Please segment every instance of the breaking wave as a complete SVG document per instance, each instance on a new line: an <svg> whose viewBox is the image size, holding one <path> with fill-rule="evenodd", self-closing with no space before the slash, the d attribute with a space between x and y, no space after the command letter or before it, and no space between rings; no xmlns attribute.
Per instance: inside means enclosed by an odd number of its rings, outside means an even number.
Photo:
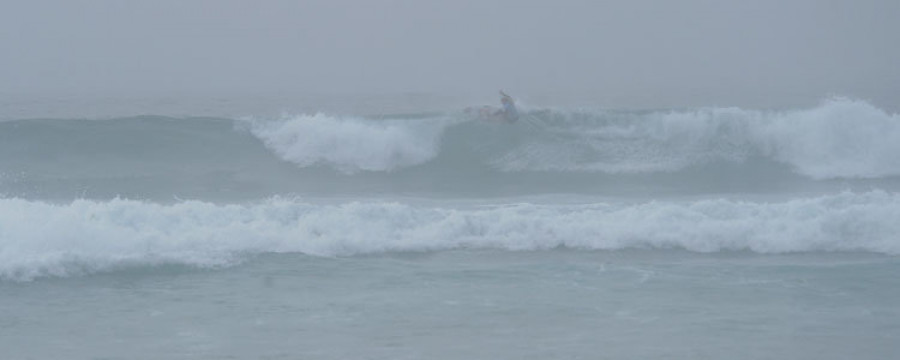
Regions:
<svg viewBox="0 0 900 360"><path fill-rule="evenodd" d="M290 199L272 199L253 204L227 205L188 201L167 205L131 200L94 201L82 200L61 204L15 199L0 199L0 279L18 281L50 276L66 276L138 266L173 264L201 267L231 266L257 253L298 253L316 256L347 256L396 252L423 252L460 249L502 249L514 251L535 251L560 247L584 250L656 249L678 248L699 252L746 251L768 254L807 252L865 252L900 255L900 196L880 190L767 202L714 199L691 201L655 201L639 203L552 204L522 203L439 207L380 201L319 204Z"/></svg>
<svg viewBox="0 0 900 360"><path fill-rule="evenodd" d="M256 123L252 128L252 132L263 141L265 145L281 158L303 167L321 164L328 165L346 173L354 173L360 171L387 171L422 164L434 158L439 151L441 134L450 121L441 118L412 121L389 120L373 121L363 119L332 117L322 114L298 116L281 121Z"/></svg>
<svg viewBox="0 0 900 360"><path fill-rule="evenodd" d="M738 163L759 157L789 165L799 174L815 179L846 178L874 178L900 175L900 116L887 113L865 102L838 98L811 109L772 112L726 108L709 108L684 111L629 112L597 111L533 110L525 113L521 122L511 126L454 120L448 117L398 120L380 120L334 117L323 115L299 116L278 121L256 123L252 131L276 155L299 166L326 165L347 173L366 171L393 171L434 161L444 146L461 153L447 156L467 156L505 172L537 171L594 172L613 174L672 172L719 162Z"/></svg>
<svg viewBox="0 0 900 360"><path fill-rule="evenodd" d="M258 199L287 194L438 194L442 196L524 195L558 193L624 194L692 194L799 189L844 182L867 187L874 181L888 183L887 190L900 186L900 118L862 101L838 98L809 109L766 111L731 108L655 111L522 109L520 121L514 124L492 123L466 117L464 113L425 114L379 117L352 117L321 114L292 116L276 119L234 119L142 117L106 120L29 120L0 122L0 196L55 200L82 198L108 199L117 196L165 201L180 198L208 200Z"/></svg>

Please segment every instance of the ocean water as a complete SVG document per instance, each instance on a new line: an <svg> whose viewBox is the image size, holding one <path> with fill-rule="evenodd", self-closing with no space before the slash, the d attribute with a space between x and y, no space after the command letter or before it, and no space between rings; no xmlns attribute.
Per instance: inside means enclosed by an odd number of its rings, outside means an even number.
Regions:
<svg viewBox="0 0 900 360"><path fill-rule="evenodd" d="M415 111L370 115L360 111L260 112L230 117L199 110L188 115L86 116L81 112L37 118L7 106L0 134L0 359L891 359L900 354L900 117L864 101L836 97L811 107L776 110L729 108L626 110L523 106L516 124L485 123L455 110L436 111L423 104ZM413 98L400 107L417 109Z"/></svg>

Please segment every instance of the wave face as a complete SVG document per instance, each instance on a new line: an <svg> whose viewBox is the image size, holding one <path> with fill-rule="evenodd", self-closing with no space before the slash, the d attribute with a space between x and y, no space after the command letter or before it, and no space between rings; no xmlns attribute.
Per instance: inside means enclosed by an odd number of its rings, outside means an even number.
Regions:
<svg viewBox="0 0 900 360"><path fill-rule="evenodd" d="M716 199L696 201L655 201L638 203L461 205L437 207L380 201L320 204L288 199L272 199L252 204L215 205L207 202L187 201L169 205L131 200L94 201L81 199L64 205L18 199L0 199L0 279L21 281L46 276L65 276L138 266L173 264L201 267L230 266L258 253L299 253L317 256L331 256L466 249L536 250L558 248L597 250L638 249L684 249L697 252L748 251L767 254L847 251L900 255L900 196L877 190L771 202L758 202Z"/></svg>

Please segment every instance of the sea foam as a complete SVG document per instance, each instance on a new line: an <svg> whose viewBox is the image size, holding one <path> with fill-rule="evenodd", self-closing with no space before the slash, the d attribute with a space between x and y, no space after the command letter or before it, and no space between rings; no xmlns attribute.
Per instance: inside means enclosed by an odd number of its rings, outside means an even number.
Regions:
<svg viewBox="0 0 900 360"><path fill-rule="evenodd" d="M187 201L169 205L118 199L103 202L83 200L60 204L14 199L0 199L0 280L27 280L47 276L65 276L137 266L173 264L202 267L230 266L258 253L299 253L317 256L347 256L393 252L419 252L461 249L498 249L530 251L563 247L586 250L653 249L675 248L698 252L747 251L768 254L829 251L855 251L900 255L900 196L882 190L765 202L712 199L692 201L655 201L643 203L603 203L572 205L521 203L477 206L439 207L379 201L319 204L289 199L272 199L249 205L217 205L205 202Z"/></svg>
<svg viewBox="0 0 900 360"><path fill-rule="evenodd" d="M752 129L755 140L766 153L776 159L791 165L800 173L817 179L838 178L874 178L900 175L900 121L900 115L888 113L865 102L846 99L832 99L817 108L784 112L761 116L760 124Z"/></svg>
<svg viewBox="0 0 900 360"><path fill-rule="evenodd" d="M265 145L281 158L303 167L315 165L326 165L347 173L354 173L360 171L389 171L399 168L416 165L429 161L437 155L440 145L440 136L447 123L446 119L427 119L430 121L376 120L330 116L323 114L290 117L277 121L255 122L252 127L252 132L263 141Z"/></svg>

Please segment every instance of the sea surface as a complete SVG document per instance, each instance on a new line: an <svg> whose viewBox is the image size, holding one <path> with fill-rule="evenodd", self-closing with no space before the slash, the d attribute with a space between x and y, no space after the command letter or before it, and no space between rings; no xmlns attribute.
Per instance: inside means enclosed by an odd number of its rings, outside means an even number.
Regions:
<svg viewBox="0 0 900 360"><path fill-rule="evenodd" d="M48 99L0 104L0 271L0 359L893 359L900 353L900 116L861 100L834 97L811 106L776 110L729 107L636 110L519 104L521 119L513 124L474 120L456 106L442 108L422 97L406 97L401 103L375 99L342 108L324 97L287 111L263 104L242 114L211 111L217 103L174 111L164 103L65 103Z"/></svg>

